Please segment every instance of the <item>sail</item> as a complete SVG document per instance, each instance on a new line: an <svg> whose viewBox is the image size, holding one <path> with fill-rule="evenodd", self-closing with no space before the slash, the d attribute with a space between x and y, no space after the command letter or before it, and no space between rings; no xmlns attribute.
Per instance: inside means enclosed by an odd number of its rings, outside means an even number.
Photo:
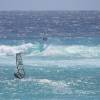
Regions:
<svg viewBox="0 0 100 100"><path fill-rule="evenodd" d="M17 71L14 75L16 76L14 77L20 78L20 79L24 77L25 75L24 67L22 59L21 53L17 53L16 56L16 63Z"/></svg>
<svg viewBox="0 0 100 100"><path fill-rule="evenodd" d="M16 63L17 69L22 69L23 68L23 64L22 60L21 53L17 53L16 56Z"/></svg>

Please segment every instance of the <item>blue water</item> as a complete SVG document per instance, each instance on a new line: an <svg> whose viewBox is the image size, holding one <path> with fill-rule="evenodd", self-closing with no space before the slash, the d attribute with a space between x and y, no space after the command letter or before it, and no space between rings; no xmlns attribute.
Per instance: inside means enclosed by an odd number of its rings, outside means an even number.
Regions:
<svg viewBox="0 0 100 100"><path fill-rule="evenodd" d="M100 100L100 21L99 23L100 17L100 11L63 11L35 12L30 11L30 12L13 11L9 12L3 11L0 14L0 100ZM15 78L13 75L16 69L16 61L15 56L18 51L22 53L23 62L26 75L25 78L20 80ZM47 41L43 41L42 37L47 37Z"/></svg>

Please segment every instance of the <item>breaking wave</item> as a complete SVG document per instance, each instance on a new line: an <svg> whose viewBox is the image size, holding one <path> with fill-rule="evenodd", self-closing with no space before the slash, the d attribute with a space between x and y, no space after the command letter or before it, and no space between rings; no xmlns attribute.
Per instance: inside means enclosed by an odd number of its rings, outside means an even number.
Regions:
<svg viewBox="0 0 100 100"><path fill-rule="evenodd" d="M27 44L17 45L12 46L8 45L0 45L0 55L12 56L19 52L20 52L26 55L31 56L41 56L56 57L66 57L77 58L75 57L79 58L77 57L81 58L79 57L86 58L93 58L91 57L95 58L93 57L99 58L100 56L100 48L99 44L98 46L92 46L76 45L51 45L47 46L46 44L34 43L35 44L29 43L25 43Z"/></svg>
<svg viewBox="0 0 100 100"><path fill-rule="evenodd" d="M29 54L33 52L35 53L33 54L38 53L42 51L43 51L44 47L43 45L38 43L35 44L29 43L26 44L18 45L17 46L15 45L16 46L4 45L0 45L0 55L4 55L11 56L15 55L15 54L20 52L24 54Z"/></svg>

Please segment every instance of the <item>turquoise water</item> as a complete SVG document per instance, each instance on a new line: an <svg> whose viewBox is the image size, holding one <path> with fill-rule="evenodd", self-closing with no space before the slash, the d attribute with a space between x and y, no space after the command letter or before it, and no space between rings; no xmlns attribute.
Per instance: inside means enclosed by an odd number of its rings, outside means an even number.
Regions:
<svg viewBox="0 0 100 100"><path fill-rule="evenodd" d="M25 66L26 76L24 79L18 80L20 79L15 79L13 75L14 70L14 66L8 66L10 67L5 66L1 66L0 69L0 99L3 100L43 100L64 100L68 99L69 100L99 100L100 96L100 68L83 68L87 66L70 66L69 68L61 67L54 66L50 67Z"/></svg>
<svg viewBox="0 0 100 100"><path fill-rule="evenodd" d="M35 42L29 42L23 43L22 40L18 44L18 39L15 44L13 44L9 43L9 40L6 40L6 45L5 43L0 46L0 100L67 100L65 99L72 100L99 100L100 98L100 48L99 44L95 45L95 41L91 46L91 44L87 45L79 44L75 44L71 45L67 44L62 45L48 44L43 44ZM15 56L17 52L22 52L22 56L26 75L25 78L21 79L22 80L14 78L14 73L16 69L16 62ZM90 43L92 42L94 41L90 41Z"/></svg>
<svg viewBox="0 0 100 100"><path fill-rule="evenodd" d="M71 11L45 12L23 12L13 11L11 12L0 12L0 100L100 100L100 33L100 11ZM25 78L21 79L17 79L14 77L14 73L16 70L16 53L20 52L22 53L23 62L25 71ZM43 40L43 36L47 38L47 40Z"/></svg>

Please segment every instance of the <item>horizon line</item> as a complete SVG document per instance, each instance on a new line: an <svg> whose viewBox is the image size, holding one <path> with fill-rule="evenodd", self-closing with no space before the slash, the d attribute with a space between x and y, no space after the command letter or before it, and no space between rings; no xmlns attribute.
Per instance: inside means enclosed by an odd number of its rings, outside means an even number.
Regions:
<svg viewBox="0 0 100 100"><path fill-rule="evenodd" d="M1 12L6 11L26 11L24 12L31 11L29 12L34 11L100 11L100 10L0 10L0 12L3 11Z"/></svg>

